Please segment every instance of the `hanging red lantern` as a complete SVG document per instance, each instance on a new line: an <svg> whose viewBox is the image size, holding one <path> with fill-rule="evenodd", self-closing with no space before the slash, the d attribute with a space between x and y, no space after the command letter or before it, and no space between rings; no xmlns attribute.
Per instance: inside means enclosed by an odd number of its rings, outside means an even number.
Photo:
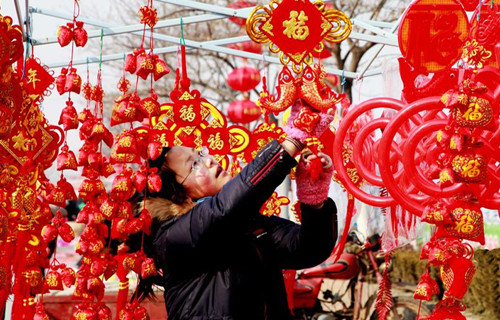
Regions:
<svg viewBox="0 0 500 320"><path fill-rule="evenodd" d="M238 123L248 123L258 119L262 114L260 108L253 102L249 100L239 100L232 102L229 106L227 110L227 115L229 119L233 122Z"/></svg>
<svg viewBox="0 0 500 320"><path fill-rule="evenodd" d="M255 68L247 66L235 68L232 72L228 74L227 80L228 84L232 89L243 92L248 91L256 87L260 80L261 79L259 70Z"/></svg>
<svg viewBox="0 0 500 320"><path fill-rule="evenodd" d="M260 54L262 52L262 48L261 44L258 43L253 41L248 41L244 42L230 44L226 46L231 49L240 50L252 53Z"/></svg>
<svg viewBox="0 0 500 320"><path fill-rule="evenodd" d="M245 8L253 6L257 5L256 4L256 2L250 1L235 1L235 2L228 5L228 8L237 9ZM240 26L244 26L246 23L246 19L237 17L230 17L229 20L234 23Z"/></svg>

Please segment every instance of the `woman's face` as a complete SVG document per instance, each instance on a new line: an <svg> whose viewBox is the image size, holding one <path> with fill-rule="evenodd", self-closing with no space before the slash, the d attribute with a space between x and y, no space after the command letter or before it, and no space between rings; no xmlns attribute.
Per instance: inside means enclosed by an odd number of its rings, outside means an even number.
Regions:
<svg viewBox="0 0 500 320"><path fill-rule="evenodd" d="M186 190L187 196L194 200L213 195L220 191L225 184L232 178L218 163L211 155L201 155L199 151L193 148L177 146L171 148L167 155L166 160L169 168L175 172L177 181L183 185Z"/></svg>

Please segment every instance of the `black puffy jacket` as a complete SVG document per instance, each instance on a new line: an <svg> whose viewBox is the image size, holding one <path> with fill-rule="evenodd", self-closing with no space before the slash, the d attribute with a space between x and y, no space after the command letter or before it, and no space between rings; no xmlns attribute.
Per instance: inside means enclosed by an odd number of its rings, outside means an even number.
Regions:
<svg viewBox="0 0 500 320"><path fill-rule="evenodd" d="M164 295L169 320L234 320L284 320L291 319L281 269L299 269L316 265L326 259L332 251L336 236L336 206L330 198L320 210L302 205L302 226L278 217L266 217L259 214L259 209L297 163L276 140L266 146L237 176L228 182L218 194L199 203L187 213L164 222L159 229L154 240L155 260L164 273L165 290Z"/></svg>

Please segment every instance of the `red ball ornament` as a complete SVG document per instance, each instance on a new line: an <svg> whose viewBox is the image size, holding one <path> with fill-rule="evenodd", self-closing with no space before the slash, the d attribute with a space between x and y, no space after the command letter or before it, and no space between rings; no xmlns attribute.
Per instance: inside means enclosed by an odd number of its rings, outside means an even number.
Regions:
<svg viewBox="0 0 500 320"><path fill-rule="evenodd" d="M252 41L245 41L247 42L242 42L228 45L227 47L231 49L244 51L247 52L259 54L262 52L262 47L259 43Z"/></svg>
<svg viewBox="0 0 500 320"><path fill-rule="evenodd" d="M231 88L235 90L245 92L243 91L248 91L256 87L259 83L261 79L260 72L258 69L247 66L235 68L232 72L228 74L227 80L228 84Z"/></svg>
<svg viewBox="0 0 500 320"><path fill-rule="evenodd" d="M230 120L235 123L248 123L253 121L259 119L262 114L261 109L253 102L249 100L238 100L232 102L229 106L227 110L227 115Z"/></svg>

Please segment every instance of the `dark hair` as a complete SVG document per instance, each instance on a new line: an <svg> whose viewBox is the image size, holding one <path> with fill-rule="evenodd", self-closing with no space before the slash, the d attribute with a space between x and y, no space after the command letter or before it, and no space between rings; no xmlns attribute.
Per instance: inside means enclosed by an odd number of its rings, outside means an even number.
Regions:
<svg viewBox="0 0 500 320"><path fill-rule="evenodd" d="M168 153L172 147L164 147L160 156L154 160L149 159L148 163L150 168L157 168L157 172L161 179L162 183L160 192L143 194L135 197L136 208L135 212L137 216L140 214L140 203L145 198L163 198L171 201L176 204L183 204L187 198L185 189L176 179L176 174L168 165L166 159ZM150 257L154 257L154 252L153 241L159 228L161 223L157 218L153 218L153 222L151 226L151 234L147 235L142 232L131 234L127 239L126 243L129 248L129 252L135 252L141 250L141 246L145 254ZM152 285L164 286L163 277L159 275L143 279L139 274L139 281L130 301L136 299L140 302L147 298L150 299L156 299Z"/></svg>
<svg viewBox="0 0 500 320"><path fill-rule="evenodd" d="M151 198L160 197L171 201L177 204L182 204L187 200L186 192L185 188L178 182L176 178L176 174L168 165L166 160L167 154L171 149L171 147L164 147L161 154L157 159L153 160L149 160L149 168L157 168L157 171L161 178L162 182L162 186L160 191L155 193L150 193L145 196Z"/></svg>

